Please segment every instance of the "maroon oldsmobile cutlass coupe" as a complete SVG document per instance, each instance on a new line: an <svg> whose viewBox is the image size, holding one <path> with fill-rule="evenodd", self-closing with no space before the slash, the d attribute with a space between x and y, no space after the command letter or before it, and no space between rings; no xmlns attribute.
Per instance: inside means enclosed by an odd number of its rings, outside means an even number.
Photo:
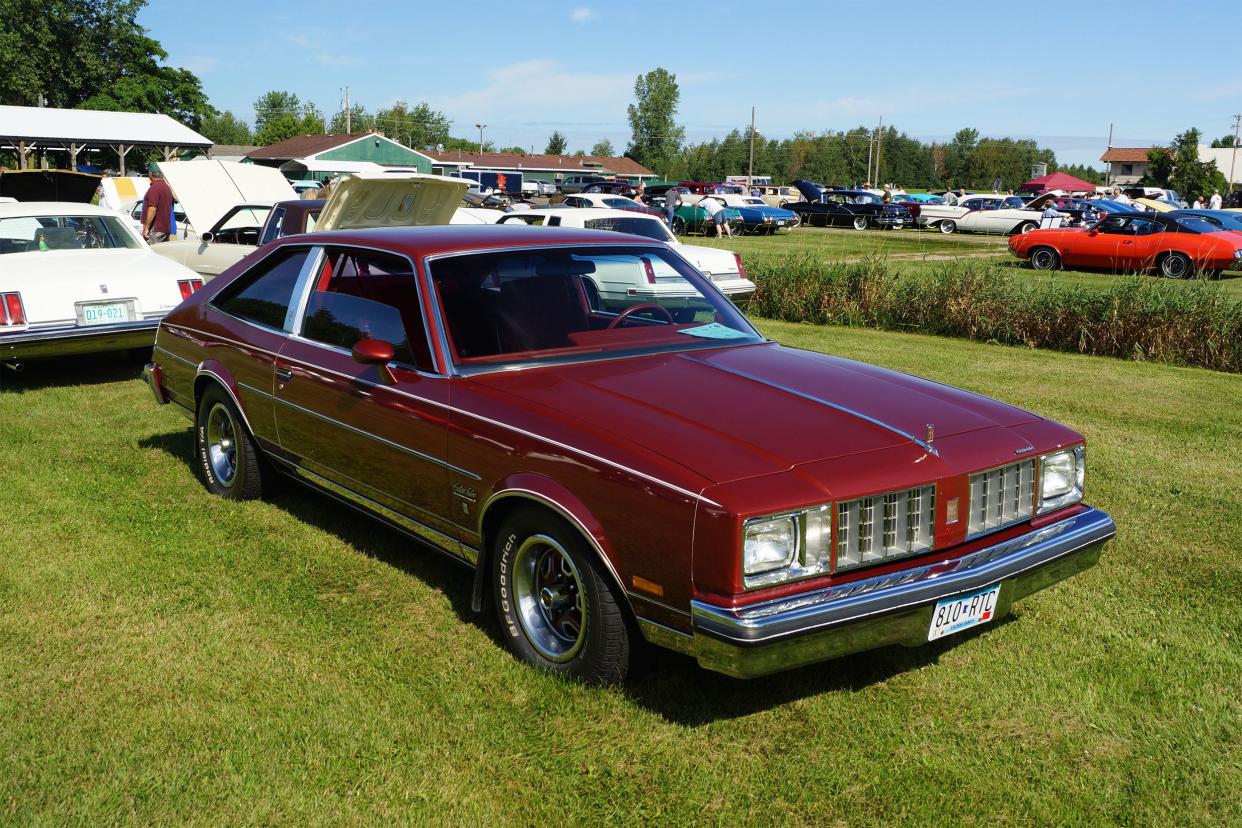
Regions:
<svg viewBox="0 0 1242 828"><path fill-rule="evenodd" d="M755 676L888 644L918 645L1004 616L1016 600L1093 565L1116 528L1107 514L1083 504L1084 440L1079 434L1024 410L919 378L766 341L712 284L669 247L645 238L565 228L494 226L325 232L279 239L215 279L163 319L147 378L159 403L174 403L193 419L197 462L208 489L229 499L258 497L276 472L300 478L473 565L475 610L490 596L512 650L532 665L592 682L624 677L636 636L694 656L702 666L736 676Z"/></svg>

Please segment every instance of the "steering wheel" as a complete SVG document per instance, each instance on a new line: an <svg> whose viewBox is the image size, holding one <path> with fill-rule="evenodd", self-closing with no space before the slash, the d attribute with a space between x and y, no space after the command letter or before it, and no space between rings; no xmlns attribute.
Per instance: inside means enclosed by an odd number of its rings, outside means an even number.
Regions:
<svg viewBox="0 0 1242 828"><path fill-rule="evenodd" d="M610 323L607 327L607 331L618 327L631 316L640 311L647 310L656 310L665 317L667 324L673 324L674 322L672 315L667 309L660 305L652 303L643 303L629 307L617 315Z"/></svg>
<svg viewBox="0 0 1242 828"><path fill-rule="evenodd" d="M103 247L103 240L98 229L91 224L83 224L76 228L76 235L84 249L95 249Z"/></svg>

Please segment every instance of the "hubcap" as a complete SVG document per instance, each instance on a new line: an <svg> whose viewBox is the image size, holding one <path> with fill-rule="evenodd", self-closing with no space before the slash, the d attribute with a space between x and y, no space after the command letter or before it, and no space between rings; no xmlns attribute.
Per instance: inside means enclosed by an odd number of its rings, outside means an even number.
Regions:
<svg viewBox="0 0 1242 828"><path fill-rule="evenodd" d="M206 439L208 459L213 473L222 486L229 487L233 484L236 474L236 448L234 424L230 413L224 404L216 403L208 413Z"/></svg>
<svg viewBox="0 0 1242 828"><path fill-rule="evenodd" d="M580 574L564 548L554 539L545 535L534 535L524 540L513 559L513 584L519 619L527 640L545 658L560 663L571 660L583 647L586 631L585 592Z"/></svg>
<svg viewBox="0 0 1242 828"><path fill-rule="evenodd" d="M1166 275L1172 278L1181 278L1185 272L1185 263L1179 256L1169 256L1164 263L1164 270Z"/></svg>

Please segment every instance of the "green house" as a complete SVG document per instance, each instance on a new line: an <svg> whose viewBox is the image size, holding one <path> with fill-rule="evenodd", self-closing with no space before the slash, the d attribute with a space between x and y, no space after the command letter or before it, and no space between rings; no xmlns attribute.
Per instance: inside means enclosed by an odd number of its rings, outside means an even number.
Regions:
<svg viewBox="0 0 1242 828"><path fill-rule="evenodd" d="M278 168L289 178L294 180L307 179L326 181L338 175L359 172L376 171L381 168L407 169L411 172L431 173L433 162L431 158L377 132L360 134L336 135L301 135L269 146L257 148L246 155L243 163L254 163Z"/></svg>

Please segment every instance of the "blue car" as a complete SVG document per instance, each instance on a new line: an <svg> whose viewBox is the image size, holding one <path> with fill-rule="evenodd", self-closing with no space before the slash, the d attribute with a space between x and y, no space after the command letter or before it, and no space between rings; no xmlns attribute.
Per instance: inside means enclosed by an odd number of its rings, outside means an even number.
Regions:
<svg viewBox="0 0 1242 828"><path fill-rule="evenodd" d="M1199 210L1190 209L1169 211L1168 215L1172 217L1194 217L1202 219L1214 225L1222 230L1227 230L1237 232L1242 232L1242 213L1233 212L1228 210Z"/></svg>
<svg viewBox="0 0 1242 828"><path fill-rule="evenodd" d="M943 196L932 193L914 193L912 194L906 194L901 200L908 199L917 203L924 204L933 204L937 205L946 203Z"/></svg>
<svg viewBox="0 0 1242 828"><path fill-rule="evenodd" d="M760 197L741 194L719 194L712 196L739 213L742 221L742 231L747 234L765 234L770 235L781 229L792 229L801 223L797 213L790 210L768 205Z"/></svg>

